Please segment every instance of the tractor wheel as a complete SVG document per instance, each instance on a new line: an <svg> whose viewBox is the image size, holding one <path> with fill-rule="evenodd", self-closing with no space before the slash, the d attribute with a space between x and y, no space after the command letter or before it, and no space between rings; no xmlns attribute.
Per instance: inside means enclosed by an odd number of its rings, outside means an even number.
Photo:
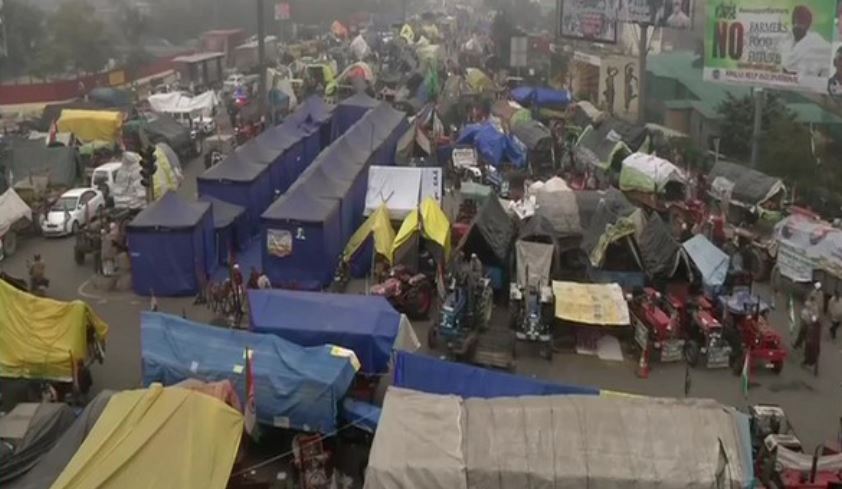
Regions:
<svg viewBox="0 0 842 489"><path fill-rule="evenodd" d="M427 340L427 345L430 351L435 351L438 344L438 333L436 325L431 325L428 331Z"/></svg>
<svg viewBox="0 0 842 489"><path fill-rule="evenodd" d="M516 301L511 301L509 305L509 328L515 331L519 329L518 321L520 316L519 312L519 308L520 304Z"/></svg>
<svg viewBox="0 0 842 489"><path fill-rule="evenodd" d="M6 257L11 256L16 252L17 246L17 236L16 231L10 230L2 237L3 251Z"/></svg>
<svg viewBox="0 0 842 489"><path fill-rule="evenodd" d="M409 292L410 296L409 302L413 308L412 313L413 319L426 319L428 318L432 303L432 292L428 286L413 287Z"/></svg>
<svg viewBox="0 0 842 489"><path fill-rule="evenodd" d="M731 368L732 372L735 376L741 376L743 366L745 361L745 355L741 352L738 353L733 353L729 360L729 364Z"/></svg>
<svg viewBox="0 0 842 489"><path fill-rule="evenodd" d="M685 347L685 358L689 366L694 367L698 366L701 354L699 344L693 340L689 340Z"/></svg>
<svg viewBox="0 0 842 489"><path fill-rule="evenodd" d="M772 372L778 375L780 375L783 369L784 365L783 361L778 361L773 363Z"/></svg>

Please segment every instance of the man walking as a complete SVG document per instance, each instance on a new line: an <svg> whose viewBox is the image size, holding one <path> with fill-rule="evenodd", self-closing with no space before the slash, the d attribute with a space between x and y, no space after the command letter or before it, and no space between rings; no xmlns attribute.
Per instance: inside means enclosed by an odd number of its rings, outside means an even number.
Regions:
<svg viewBox="0 0 842 489"><path fill-rule="evenodd" d="M828 312L831 322L830 332L831 338L835 340L838 328L842 322L842 298L840 298L838 290L834 290L833 294L828 303Z"/></svg>

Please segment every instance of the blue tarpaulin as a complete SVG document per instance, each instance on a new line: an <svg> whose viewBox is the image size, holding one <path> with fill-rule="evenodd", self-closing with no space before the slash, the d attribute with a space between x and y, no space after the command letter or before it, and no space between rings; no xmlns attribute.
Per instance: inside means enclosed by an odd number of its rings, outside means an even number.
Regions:
<svg viewBox="0 0 842 489"><path fill-rule="evenodd" d="M329 434L337 430L338 408L356 374L350 357L334 354L331 346L323 345L305 348L274 336L205 325L167 314L143 312L141 316L141 333L143 382L146 387L156 381L168 386L192 377L206 382L230 380L241 398L245 400L245 349L250 348L252 355L257 419L260 423L285 428Z"/></svg>
<svg viewBox="0 0 842 489"><path fill-rule="evenodd" d="M373 434L377 428L381 414L381 408L371 404L350 398L346 398L343 402L341 416L344 424L349 424Z"/></svg>
<svg viewBox="0 0 842 489"><path fill-rule="evenodd" d="M298 186L290 190L267 209L262 216L264 228L262 235L262 261L265 272L274 286L310 290L319 290L325 285L331 282L340 253L344 245L341 241L340 205L336 200L318 197L310 194L304 187Z"/></svg>
<svg viewBox="0 0 842 489"><path fill-rule="evenodd" d="M576 395L599 395L599 389L570 385L558 384L463 364L445 361L430 357L404 352L398 352L395 367L393 385L434 394L450 394L467 398L472 397L487 398L517 396Z"/></svg>
<svg viewBox="0 0 842 489"><path fill-rule="evenodd" d="M216 241L215 246L217 252L219 264L226 264L230 253L244 250L250 241L250 233L244 207L228 203L212 197L200 197L201 201L209 202L212 207L212 211Z"/></svg>
<svg viewBox="0 0 842 489"><path fill-rule="evenodd" d="M216 165L210 168L197 177L197 187L199 195L212 197L245 208L250 234L256 234L260 228L260 216L273 200L273 192L270 172L267 166L246 161L239 152L235 152Z"/></svg>
<svg viewBox="0 0 842 489"><path fill-rule="evenodd" d="M214 222L210 204L206 202L189 202L174 192L169 192L153 203L134 218L127 227L127 238L132 269L133 290L139 295L176 296L197 294L203 279L211 274L216 265L217 256L215 247Z"/></svg>
<svg viewBox="0 0 842 489"><path fill-rule="evenodd" d="M342 135L353 125L365 115L365 113L382 103L364 93L360 92L340 102L337 106L334 111L332 130L332 139L334 141Z"/></svg>
<svg viewBox="0 0 842 489"><path fill-rule="evenodd" d="M333 114L335 107L325 103L323 99L317 95L313 95L304 100L294 114L287 119L292 120L297 124L307 124L317 127L319 131L321 147L323 148L328 146L332 140L332 126Z"/></svg>
<svg viewBox="0 0 842 489"><path fill-rule="evenodd" d="M365 373L382 373L387 371L389 361L401 324L401 316L384 297L359 295L277 290L249 290L250 327L253 332L270 333L302 346L310 346L328 343L348 348L355 352Z"/></svg>
<svg viewBox="0 0 842 489"><path fill-rule="evenodd" d="M729 268L729 257L721 250L704 236L699 234L682 244L691 260L702 275L703 282L706 287L715 288L722 286L724 284Z"/></svg>
<svg viewBox="0 0 842 489"><path fill-rule="evenodd" d="M526 155L525 148L513 138L502 133L492 124L488 122L474 124L469 124L462 130L456 143L458 145L473 145L481 159L492 166L498 167L507 162L515 167L520 168L526 166Z"/></svg>
<svg viewBox="0 0 842 489"><path fill-rule="evenodd" d="M522 105L526 106L541 107L565 107L573 101L570 92L566 90L557 90L545 87L536 87L522 86L516 88L511 91L511 95L513 99Z"/></svg>

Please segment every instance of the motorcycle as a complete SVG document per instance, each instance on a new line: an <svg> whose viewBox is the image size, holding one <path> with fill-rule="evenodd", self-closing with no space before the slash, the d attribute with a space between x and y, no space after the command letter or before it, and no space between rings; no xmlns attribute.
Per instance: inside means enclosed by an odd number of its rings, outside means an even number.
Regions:
<svg viewBox="0 0 842 489"><path fill-rule="evenodd" d="M423 273L413 274L406 268L400 265L393 268L388 278L384 281L371 287L371 293L385 297L395 309L413 319L419 319L428 317L433 302L433 288L427 276Z"/></svg>

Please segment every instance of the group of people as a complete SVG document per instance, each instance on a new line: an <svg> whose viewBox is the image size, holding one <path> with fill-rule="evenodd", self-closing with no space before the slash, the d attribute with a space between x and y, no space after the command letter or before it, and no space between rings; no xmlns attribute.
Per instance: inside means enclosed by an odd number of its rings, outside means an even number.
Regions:
<svg viewBox="0 0 842 489"><path fill-rule="evenodd" d="M830 321L830 336L835 341L842 319L842 299L838 290L834 290L826 304L821 282L815 282L803 305L800 316L800 323L798 333L792 348L799 349L804 346L804 358L802 362L802 366L813 369L814 373L818 376L818 364L823 324L822 319L825 313Z"/></svg>

